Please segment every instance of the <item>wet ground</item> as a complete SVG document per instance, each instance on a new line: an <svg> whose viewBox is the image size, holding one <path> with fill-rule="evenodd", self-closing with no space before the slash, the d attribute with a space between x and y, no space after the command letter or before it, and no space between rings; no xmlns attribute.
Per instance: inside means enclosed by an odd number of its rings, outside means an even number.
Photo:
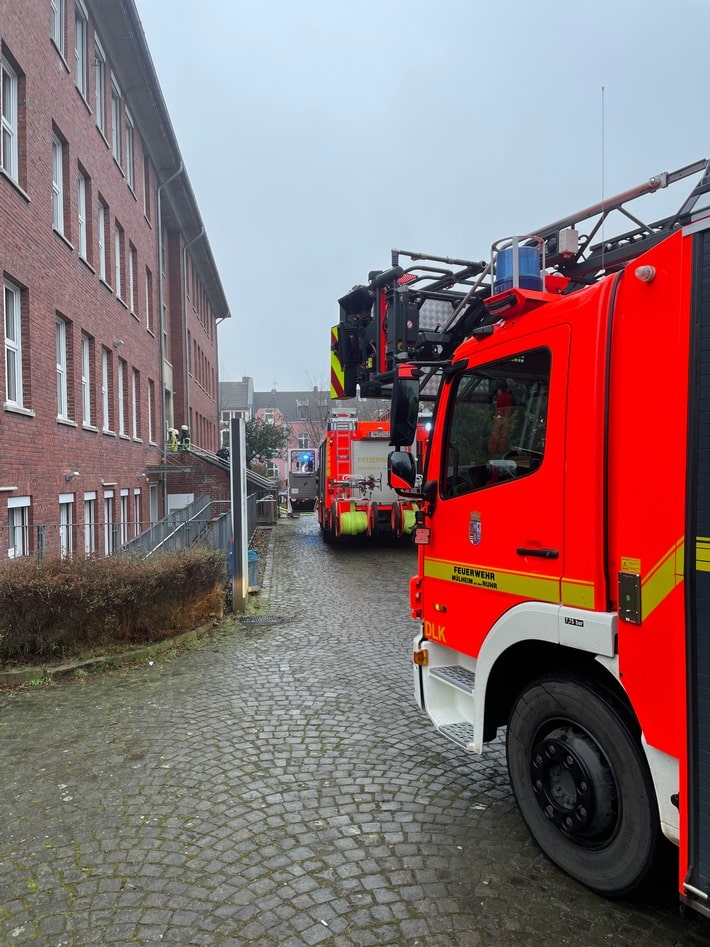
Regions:
<svg viewBox="0 0 710 947"><path fill-rule="evenodd" d="M497 945L705 945L710 943L710 921L693 915L680 919L673 878L659 879L655 889L638 899L612 903L598 898L557 870L538 852L519 816L510 792L501 741L482 758L472 758L439 736L412 703L410 653L415 626L408 617L407 579L415 567L412 549L325 547L313 516L279 520L274 532L259 616L194 650L120 671L0 696L0 943L4 945L334 945L420 945L426 947Z"/></svg>

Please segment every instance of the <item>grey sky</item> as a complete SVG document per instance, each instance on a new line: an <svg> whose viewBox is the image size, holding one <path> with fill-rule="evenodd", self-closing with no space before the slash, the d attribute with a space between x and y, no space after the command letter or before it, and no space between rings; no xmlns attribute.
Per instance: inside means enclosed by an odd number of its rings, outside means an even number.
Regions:
<svg viewBox="0 0 710 947"><path fill-rule="evenodd" d="M257 390L296 389L329 384L328 328L338 320L337 299L372 269L388 267L391 247L473 259L487 258L492 241L532 230L640 183L657 172L678 168L710 153L707 87L710 0L564 0L497 0L300 0L136 0L157 72L233 315L220 329L220 377L228 382L251 374ZM640 205L644 216L654 220L679 207L695 177Z"/></svg>

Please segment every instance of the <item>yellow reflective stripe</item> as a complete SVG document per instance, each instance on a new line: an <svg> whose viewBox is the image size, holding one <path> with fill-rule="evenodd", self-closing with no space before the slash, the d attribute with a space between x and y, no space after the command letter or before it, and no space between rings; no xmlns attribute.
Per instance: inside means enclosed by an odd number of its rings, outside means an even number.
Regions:
<svg viewBox="0 0 710 947"><path fill-rule="evenodd" d="M556 603L560 602L559 587L559 580L542 575L487 568L478 564L454 562L444 560L426 559L424 565L424 577L435 578L455 583L456 585L481 588L502 592L534 600Z"/></svg>
<svg viewBox="0 0 710 947"><path fill-rule="evenodd" d="M341 398L344 393L344 370L336 350L339 334L339 330L338 326L331 327L331 382L330 395L331 399Z"/></svg>
<svg viewBox="0 0 710 947"><path fill-rule="evenodd" d="M696 537L696 571L710 571L710 538L702 537Z"/></svg>
<svg viewBox="0 0 710 947"><path fill-rule="evenodd" d="M581 580L571 580L563 578L561 583L562 599L562 604L572 607L576 607L590 609L594 608L594 583Z"/></svg>
<svg viewBox="0 0 710 947"><path fill-rule="evenodd" d="M683 579L683 568L684 540L680 539L659 561L642 581L642 620L650 615Z"/></svg>

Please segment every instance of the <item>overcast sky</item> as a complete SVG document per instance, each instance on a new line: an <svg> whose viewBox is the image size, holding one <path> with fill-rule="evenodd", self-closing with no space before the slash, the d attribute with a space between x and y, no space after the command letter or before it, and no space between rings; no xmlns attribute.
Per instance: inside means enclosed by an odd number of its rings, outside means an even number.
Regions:
<svg viewBox="0 0 710 947"><path fill-rule="evenodd" d="M367 277L368 270L388 267L392 247L477 260L487 258L493 240L530 231L641 183L657 172L679 168L709 154L708 51L710 0L536 0L268 0L136 0L153 60L232 313L219 331L221 381L237 381L250 374L257 390L297 390L329 385L329 328L338 321L338 297ZM644 219L658 219L681 205L696 177L642 203Z"/></svg>

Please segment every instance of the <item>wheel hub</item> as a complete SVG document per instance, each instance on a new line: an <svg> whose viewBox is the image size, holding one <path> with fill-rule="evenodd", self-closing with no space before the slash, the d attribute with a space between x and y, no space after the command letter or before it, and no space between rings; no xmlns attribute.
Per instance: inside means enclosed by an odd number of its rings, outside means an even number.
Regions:
<svg viewBox="0 0 710 947"><path fill-rule="evenodd" d="M608 760L595 740L587 732L566 724L557 724L539 732L532 749L530 764L530 775L536 800L547 818L565 835L584 847L597 848L609 843L616 830L619 813L617 790Z"/></svg>

